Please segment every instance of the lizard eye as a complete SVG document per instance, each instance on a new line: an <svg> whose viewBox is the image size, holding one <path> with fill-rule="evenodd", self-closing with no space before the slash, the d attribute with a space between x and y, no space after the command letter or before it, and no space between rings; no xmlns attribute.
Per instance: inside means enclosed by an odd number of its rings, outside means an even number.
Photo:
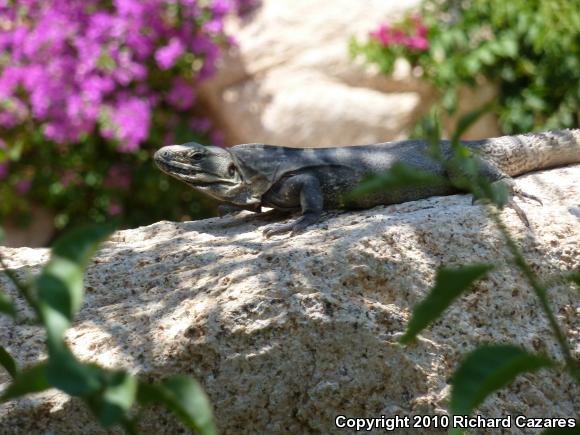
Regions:
<svg viewBox="0 0 580 435"><path fill-rule="evenodd" d="M203 158L203 154L198 152L199 153L195 153L191 156L192 160L197 161L201 160Z"/></svg>
<svg viewBox="0 0 580 435"><path fill-rule="evenodd" d="M228 172L229 176L233 177L235 175L236 169L235 165L231 164L228 168Z"/></svg>

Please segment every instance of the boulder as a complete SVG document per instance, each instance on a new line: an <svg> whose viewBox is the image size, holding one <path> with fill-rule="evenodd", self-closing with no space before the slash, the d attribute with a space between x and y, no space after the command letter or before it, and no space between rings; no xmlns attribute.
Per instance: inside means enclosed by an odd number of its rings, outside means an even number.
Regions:
<svg viewBox="0 0 580 435"><path fill-rule="evenodd" d="M401 59L397 64L393 75L388 77L378 71L353 60L349 52L349 43L352 37L365 38L382 23L395 22L419 5L419 0L388 1L378 0L363 1L339 0L331 2L320 0L299 0L291 2L264 0L253 12L229 23L228 31L236 38L238 45L221 61L216 75L201 85L200 96L210 109L225 135L227 144L258 142L299 147L328 146L373 143L406 138L414 124L429 108L435 97L435 91L419 79L407 62ZM496 95L495 86L483 84L475 89L462 91L459 102L460 112L464 113L479 107ZM493 137L500 134L495 117L486 115L466 133L465 138Z"/></svg>
<svg viewBox="0 0 580 435"><path fill-rule="evenodd" d="M482 206L472 205L469 195L451 195L355 212L327 213L324 220L296 237L276 236L268 240L261 235L263 219L249 213L194 222L159 222L150 226L117 232L99 251L87 271L84 306L66 338L78 357L110 367L122 367L153 380L177 373L193 375L203 384L214 406L220 433L336 433L335 416L384 417L446 413L450 391L448 380L463 355L484 342L514 343L532 351L543 351L561 360L559 349L534 294L511 263L507 248ZM525 227L512 210L502 211L502 217L538 276L547 279L580 267L580 165L529 174L518 179L519 185L545 202L520 202L532 225ZM545 370L518 378L513 384L490 396L477 412L483 416L574 417L580 412L579 389L566 374ZM96 426L81 403L52 390L0 406L0 433L106 433ZM414 344L404 348L397 344L414 306L427 295L439 265L456 266L474 263L494 263L498 267L459 300ZM43 359L43 333L38 327L22 324L15 326L6 318L0 317L0 342L24 365ZM576 356L580 354L577 288L559 283L549 293L552 306ZM36 272L47 259L47 249L0 248L9 266L23 277ZM144 433L175 434L184 431L169 413L158 410L146 413L140 427ZM0 370L0 390L10 382L6 373ZM15 295L4 276L0 287ZM515 428L509 433L525 433Z"/></svg>

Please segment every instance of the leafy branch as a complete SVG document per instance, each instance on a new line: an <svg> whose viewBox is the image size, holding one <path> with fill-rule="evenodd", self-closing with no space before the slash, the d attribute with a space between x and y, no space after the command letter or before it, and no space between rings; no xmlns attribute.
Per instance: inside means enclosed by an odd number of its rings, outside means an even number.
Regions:
<svg viewBox="0 0 580 435"><path fill-rule="evenodd" d="M546 287L533 271L502 219L498 211L508 203L510 193L508 187L502 183L492 182L481 175L479 169L480 161L471 151L461 144L460 138L468 127L493 106L487 105L476 111L468 114L460 120L450 142L441 142L440 137L440 124L435 110L423 125L431 156L445 168L455 186L470 193L485 204L485 208L505 242L516 266L520 271L538 299L542 310L558 343L565 362L565 370L580 384L579 368L572 355L566 338L550 306ZM560 366L557 362L545 355L530 353L512 345L487 344L476 348L465 357L453 375L450 410L453 415L468 415L493 392L507 385L520 374L532 372L542 368L554 368ZM399 342L406 345L414 341L418 334L442 316L445 310L477 281L485 277L495 266L487 264L473 264L454 268L442 267L437 270L435 284L424 300L414 308L405 332ZM349 196L385 189L391 190L411 186L428 186L435 182L446 182L428 173L422 173L398 164L392 171L365 180ZM564 280L580 284L579 272L567 275Z"/></svg>
<svg viewBox="0 0 580 435"><path fill-rule="evenodd" d="M179 375L170 377L157 384L152 384L139 379L124 370L112 370L78 360L65 342L65 334L81 307L84 293L83 274L100 242L106 239L114 231L111 225L89 225L72 231L61 237L53 246L50 259L35 280L29 283L21 282L13 271L8 268L0 255L0 262L6 275L29 306L33 309L35 321L45 329L48 358L22 370L7 350L0 345L0 363L12 378L12 382L0 396L0 403L53 388L83 400L104 429L119 424L128 434L137 434L138 419L130 414L134 405L145 405L156 403L166 406L189 428L202 435L212 435L216 433L210 404L200 385L194 379ZM13 302L5 293L0 292L0 312L14 317L16 312Z"/></svg>

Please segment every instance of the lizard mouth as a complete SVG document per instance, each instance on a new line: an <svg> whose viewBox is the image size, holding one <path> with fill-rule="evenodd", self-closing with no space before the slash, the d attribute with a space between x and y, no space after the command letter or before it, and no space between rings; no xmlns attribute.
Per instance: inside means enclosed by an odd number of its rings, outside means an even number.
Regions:
<svg viewBox="0 0 580 435"><path fill-rule="evenodd" d="M172 161L167 161L157 157L155 160L156 165L164 172L189 184L199 187L208 187L217 184L223 184L225 180L223 180L211 174L207 174L206 172L201 172L193 166L184 163ZM200 177L204 177L206 179L201 179Z"/></svg>

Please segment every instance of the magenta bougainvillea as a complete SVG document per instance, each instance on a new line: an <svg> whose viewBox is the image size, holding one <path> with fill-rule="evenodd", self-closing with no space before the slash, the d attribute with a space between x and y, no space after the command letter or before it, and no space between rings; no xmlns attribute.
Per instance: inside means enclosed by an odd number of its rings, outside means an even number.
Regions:
<svg viewBox="0 0 580 435"><path fill-rule="evenodd" d="M386 24L381 24L377 30L370 33L370 37L380 42L383 47L390 47L398 45L417 51L426 51L429 47L428 34L428 30L419 16L413 16L405 28L394 28L390 25Z"/></svg>
<svg viewBox="0 0 580 435"><path fill-rule="evenodd" d="M157 179L153 168L148 169L147 157L155 148L173 141L202 140L219 144L224 139L198 106L197 85L214 73L217 61L223 51L235 43L234 37L225 33L224 22L228 14L246 12L257 5L255 0L0 0L0 167L0 219L28 209L35 202L51 209L58 215L61 228L72 220L101 219L131 211L131 223L146 223L154 214L145 217L144 205L165 195L154 189L168 189L165 181ZM163 217L192 216L204 212L189 206L189 210L173 209ZM131 190L141 189L150 193L140 199ZM90 201L90 205L76 204L75 197ZM191 198L180 194L184 202Z"/></svg>
<svg viewBox="0 0 580 435"><path fill-rule="evenodd" d="M29 121L40 127L45 137L58 143L76 142L97 127L105 138L117 140L121 151L134 151L149 135L153 108L162 102L179 111L190 109L195 100L194 82L210 76L224 43L223 17L238 5L231 0L215 0L201 3L195 0L114 0L110 2L94 0L19 0L6 3L0 10L0 51L3 55L0 77L0 126L9 129ZM166 88L150 82L152 69L164 70L176 69L178 73Z"/></svg>

